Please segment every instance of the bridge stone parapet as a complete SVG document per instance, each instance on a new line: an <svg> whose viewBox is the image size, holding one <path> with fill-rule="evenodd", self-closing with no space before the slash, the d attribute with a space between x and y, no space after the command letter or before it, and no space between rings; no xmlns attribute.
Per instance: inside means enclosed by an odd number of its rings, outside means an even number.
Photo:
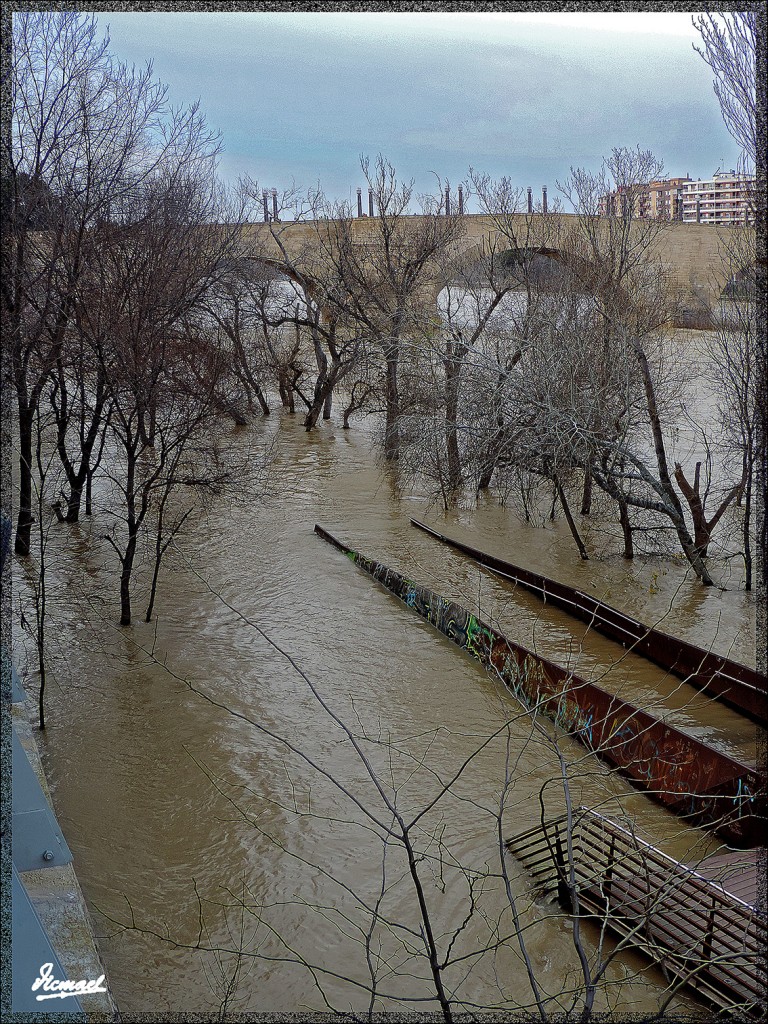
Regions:
<svg viewBox="0 0 768 1024"><path fill-rule="evenodd" d="M730 266L724 256L729 234L746 229L694 223L672 222L663 225L653 239L650 252L664 273L668 297L681 313L695 313L715 306L732 274L741 269ZM299 265L310 278L319 255L320 242L333 244L333 222L312 221L288 222L244 224L242 231L242 250L244 256L262 260L286 271ZM569 238L573 240L576 218L574 214L551 213L547 215L515 215L508 219L511 230L529 250L538 248L556 258L569 251ZM499 253L510 248L509 241L491 216L465 213L462 218L463 231L455 245L458 251L470 253L475 249L479 255L490 247ZM376 237L377 219L362 216L349 221L349 231L353 242L364 245ZM607 237L609 218L598 218L597 233ZM441 269L436 267L434 286L436 294L448 281L441 279ZM636 221L638 232L648 229L648 221ZM414 215L408 219L417 224L421 216Z"/></svg>

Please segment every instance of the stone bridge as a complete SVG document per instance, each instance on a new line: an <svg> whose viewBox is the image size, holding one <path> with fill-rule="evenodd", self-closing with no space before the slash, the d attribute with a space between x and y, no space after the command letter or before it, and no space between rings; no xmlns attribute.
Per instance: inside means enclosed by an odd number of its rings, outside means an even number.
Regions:
<svg viewBox="0 0 768 1024"><path fill-rule="evenodd" d="M738 229L694 223L672 222L664 225L655 236L651 251L665 273L669 297L679 310L676 322L694 326L698 315L716 304L735 269L728 266L722 254L722 242L725 236ZM463 233L455 244L458 251L481 256L484 247L494 246L496 253L513 250L508 236L513 235L518 250L523 248L543 253L567 265L572 259L567 241L576 226L576 216L572 214L551 213L546 215L515 215L508 219L504 234L489 215L462 215ZM311 279L312 254L317 248L321 221L289 222L274 221L270 223L254 223L243 227L243 254L255 259L260 259L288 272L286 263L303 266ZM351 220L352 237L362 245L374 235L376 218L358 217ZM447 282L436 269L430 288L436 296ZM609 222L607 217L597 220L598 231L607 234ZM634 221L631 229L640 232L648 227L648 221ZM421 219L415 214L411 219L416 222Z"/></svg>

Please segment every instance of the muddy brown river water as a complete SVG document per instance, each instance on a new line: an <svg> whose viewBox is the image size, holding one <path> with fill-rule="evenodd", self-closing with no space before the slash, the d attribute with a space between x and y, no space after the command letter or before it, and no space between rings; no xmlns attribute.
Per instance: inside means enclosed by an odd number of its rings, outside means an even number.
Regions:
<svg viewBox="0 0 768 1024"><path fill-rule="evenodd" d="M425 812L415 836L424 857L419 866L439 943L463 956L448 981L468 1007L532 1007L531 991L515 938L479 957L472 950L514 930L509 905L497 879L499 856L495 816L507 766L511 777L501 832L518 833L565 806L555 749L492 677L312 533L318 521L354 547L465 605L532 649L659 712L737 757L754 760L756 732L746 720L482 570L408 524L415 515L480 547L589 591L662 629L754 664L754 600L739 589L732 560L716 566L727 590L698 586L678 559L642 558L628 565L598 525L586 532L595 557L582 563L560 519L542 529L524 524L490 497L476 509L445 513L408 489L401 495L377 463L366 424L345 432L331 421L307 436L297 418L275 416L231 434L230 444L275 443L274 491L266 501L214 504L191 525L168 560L159 591L156 623L117 628L116 594L103 567L113 565L97 517L71 538L79 556L55 572L68 597L53 608L58 647L56 682L51 686L44 754L59 817L72 849L118 1004L124 1011L206 1011L220 1006L224 983L235 971L235 954L202 954L195 944L245 951L230 1009L259 1012L367 1009L370 958L379 955L377 1009L437 1010L420 946L414 891L398 844L382 842L382 830L392 823L376 786L382 786L405 816ZM579 745L561 734L573 801L622 818L674 856L693 863L722 847L707 832L689 827L588 757ZM533 897L524 870L509 862L511 882L531 964L552 1013L579 998L579 967L568 922L555 905ZM610 968L596 1007L620 1013L652 1011L664 999L665 977L638 955L623 952ZM465 764L457 784L434 808L425 809ZM381 898L382 921L371 931L369 910ZM586 928L587 953L594 957L599 933ZM694 1011L698 1004L680 996L672 1008ZM467 923L470 879L477 913Z"/></svg>

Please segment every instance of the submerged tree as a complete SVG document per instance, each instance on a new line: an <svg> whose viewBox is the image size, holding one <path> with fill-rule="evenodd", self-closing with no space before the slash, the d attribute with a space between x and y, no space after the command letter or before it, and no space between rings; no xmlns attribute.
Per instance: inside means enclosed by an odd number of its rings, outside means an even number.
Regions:
<svg viewBox="0 0 768 1024"><path fill-rule="evenodd" d="M333 270L338 282L338 288L324 294L330 306L342 320L346 329L365 337L367 343L378 349L382 358L385 425L384 454L387 459L398 461L401 451L400 432L402 409L400 389L400 365L403 348L409 339L421 335L429 322L434 320L432 272L435 264L460 237L463 229L460 214L447 212L434 200L424 196L419 199L419 213L412 215L411 204L415 198L413 183L400 182L392 165L380 155L372 166L366 157L361 162L374 207L374 216L359 223L342 209L328 210L328 219L318 222L318 235L323 259Z"/></svg>
<svg viewBox="0 0 768 1024"><path fill-rule="evenodd" d="M473 279L457 265L443 275L453 282L444 291L443 327L414 348L412 360L419 383L418 400L407 420L412 467L436 482L446 506L455 500L462 481L473 477L480 488L488 485L493 472L503 493L525 478L549 481L582 558L589 555L571 507L573 489L581 482L582 515L589 514L593 480L617 506L626 558L634 557L634 532L672 530L697 576L705 583L713 582L705 560L711 533L745 485L741 468L711 511L706 509L706 495L687 479L682 453L673 451L672 442L690 371L670 364L672 345L667 328L675 313L657 249L664 222L641 217L641 200L649 182L663 170L650 152L616 149L597 174L577 168L560 187L576 214L569 219L523 210L522 194L507 181L495 182L475 174L475 188L499 235L492 249L476 256ZM602 215L609 194L618 201L610 216ZM522 499L530 518L529 492Z"/></svg>
<svg viewBox="0 0 768 1024"><path fill-rule="evenodd" d="M19 453L19 512L16 539L17 554L28 554L30 545L34 418L47 381L53 375L57 381L62 435L68 432L73 406L81 408L76 374L72 375L81 341L75 340L72 360L67 351L71 336L77 339L75 320L76 294L83 276L100 245L93 240L109 231L117 209L147 182L198 116L197 111L171 110L165 87L153 80L151 64L139 71L117 62L108 51L108 38L99 40L95 17L72 12L55 13L17 12L13 19L13 50L11 92L11 132L3 144L3 261L2 288L4 335L13 368L18 405ZM87 454L83 460L65 458L71 488L69 518L75 516L78 491L91 463ZM101 413L76 414L90 446L91 421L100 430ZM71 398L63 389L76 388Z"/></svg>
<svg viewBox="0 0 768 1024"><path fill-rule="evenodd" d="M659 389L659 357L663 357L664 330L671 317L664 276L655 252L656 237L665 229L665 222L637 217L639 198L647 183L660 175L663 166L648 151L616 149L597 175L575 169L560 189L577 211L570 242L585 292L590 295L596 326L603 336L603 366L609 368L617 345L634 364L633 370L642 404L640 410L652 459L637 447L638 435L620 430L621 441L586 430L597 456L589 468L593 477L619 504L627 551L627 505L654 511L670 520L681 547L697 576L707 585L713 581L691 534L670 470ZM620 208L614 216L599 217L601 200L610 193L619 196ZM634 403L625 410L627 416L639 407Z"/></svg>
<svg viewBox="0 0 768 1024"><path fill-rule="evenodd" d="M164 547L160 541L168 494L187 478L201 485L208 475L198 460L219 409L219 384L226 367L225 353L214 346L202 311L211 288L231 260L238 229L222 226L239 222L238 216L226 217L214 171L214 157L204 123L193 124L175 163L170 161L166 172L148 181L146 190L121 211L121 222L99 260L100 292L110 307L109 339L101 354L101 370L113 399L109 430L113 441L109 474L122 498L114 510L126 528L122 540L107 535L121 562L121 625L131 623L130 585L139 534L154 502L159 501L159 530L156 548L156 570Z"/></svg>

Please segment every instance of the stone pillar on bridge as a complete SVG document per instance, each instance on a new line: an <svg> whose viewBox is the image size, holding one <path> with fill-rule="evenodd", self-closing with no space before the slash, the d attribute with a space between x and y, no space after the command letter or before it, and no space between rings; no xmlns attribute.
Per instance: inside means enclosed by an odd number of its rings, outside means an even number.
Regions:
<svg viewBox="0 0 768 1024"><path fill-rule="evenodd" d="M464 215L464 207L463 186L459 184L458 189L458 209L459 215Z"/></svg>
<svg viewBox="0 0 768 1024"><path fill-rule="evenodd" d="M359 186L356 191L357 195L357 217L363 217L362 206L362 190Z"/></svg>
<svg viewBox="0 0 768 1024"><path fill-rule="evenodd" d="M374 216L374 212L373 189L369 187L368 194L368 202L369 216L372 217Z"/></svg>
<svg viewBox="0 0 768 1024"><path fill-rule="evenodd" d="M267 191L265 188L262 193L263 209L263 219L265 223L269 222L268 195Z"/></svg>
<svg viewBox="0 0 768 1024"><path fill-rule="evenodd" d="M450 216L450 196L449 187L445 187L445 212L446 216Z"/></svg>
<svg viewBox="0 0 768 1024"><path fill-rule="evenodd" d="M542 193L542 212L546 214L548 209L547 198L547 186L543 186Z"/></svg>
<svg viewBox="0 0 768 1024"><path fill-rule="evenodd" d="M528 214L532 214L533 210L532 187L527 187L527 210Z"/></svg>
<svg viewBox="0 0 768 1024"><path fill-rule="evenodd" d="M277 196L277 191L274 187L272 190L272 198L273 218L275 222L279 221L278 209Z"/></svg>

